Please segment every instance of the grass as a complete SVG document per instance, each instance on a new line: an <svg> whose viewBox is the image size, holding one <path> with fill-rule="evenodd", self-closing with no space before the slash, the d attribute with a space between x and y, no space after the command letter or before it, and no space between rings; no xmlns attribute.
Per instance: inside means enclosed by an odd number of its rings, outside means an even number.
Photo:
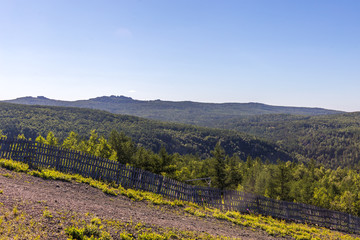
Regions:
<svg viewBox="0 0 360 240"><path fill-rule="evenodd" d="M16 240L25 239L29 240L38 239L62 239L85 240L104 240L127 239L181 239L188 240L192 239L225 240L230 239L225 237L216 237L204 232L184 231L174 228L163 228L145 223L131 221L127 222L110 219L101 219L90 213L86 214L80 214L72 212L62 212L60 211L52 213L46 209L42 210L37 208L42 205L32 206L27 204L29 203L23 203L13 206L0 206L0 240L6 240L11 239ZM53 231L57 229L60 231Z"/></svg>
<svg viewBox="0 0 360 240"><path fill-rule="evenodd" d="M226 221L238 226L246 227L255 230L262 230L275 237L290 237L301 240L304 239L360 239L352 235L311 225L288 222L265 216L250 214L243 214L233 211L221 211L217 209L209 208L188 202L167 199L158 194L130 189L125 189L122 187L73 174L68 174L49 169L30 170L26 164L17 162L10 160L0 159L0 166L18 172L23 172L38 177L46 179L66 181L70 182L74 181L87 184L101 190L105 193L113 197L120 195L126 196L133 201L145 201L156 207L160 207L168 206L178 214L189 214L200 219L217 219L221 221ZM120 236L120 239L226 239L228 238L215 237L205 233L197 233L189 231L182 231L175 229L161 228L157 226L152 226L141 223L136 223L130 222L126 223L114 220L110 220L95 218L84 220L86 216L68 224L64 228L63 233L70 239L113 239L112 236ZM24 213L18 210L16 205L13 209L3 213L0 219L0 236L4 233L9 232L16 225L14 233L19 236L22 234L31 234L38 231L38 235L30 235L30 239L36 239L36 236L42 237L40 239L47 234L44 230L38 227L38 221L29 220L26 225L34 231L27 230L23 223L23 219ZM45 208L42 214L42 220L54 221L60 218ZM10 217L10 221L4 221L4 216ZM2 191L2 195L7 194ZM17 239L13 235L12 239ZM14 223L18 220L18 224Z"/></svg>
<svg viewBox="0 0 360 240"><path fill-rule="evenodd" d="M48 231L43 228L43 221L40 219L35 219L31 217L23 211L19 210L18 206L14 206L8 209L2 204L0 204L0 240L15 239L48 239Z"/></svg>
<svg viewBox="0 0 360 240"><path fill-rule="evenodd" d="M213 240L217 239L222 240L231 239L224 237L214 237L207 233L202 233L191 231L183 231L173 228L164 228L140 222L135 223L131 221L129 222L124 222L113 220L101 220L98 218L94 218L89 221L85 221L79 222L65 229L65 231L69 239L84 240L88 239L105 240L110 240L115 236L119 239L129 240L136 239L148 240L186 239L204 239Z"/></svg>
<svg viewBox="0 0 360 240"><path fill-rule="evenodd" d="M320 227L316 227L312 225L302 224L275 219L269 216L253 215L241 214L234 211L222 212L218 210L212 210L213 214L213 217L231 222L237 225L245 226L264 230L270 235L283 237L290 236L296 239L302 240L303 239L360 239L350 235Z"/></svg>

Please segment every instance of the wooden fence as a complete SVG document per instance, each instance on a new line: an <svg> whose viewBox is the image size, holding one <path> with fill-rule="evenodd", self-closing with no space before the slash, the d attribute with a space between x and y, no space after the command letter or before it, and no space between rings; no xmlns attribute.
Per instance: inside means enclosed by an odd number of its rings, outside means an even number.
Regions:
<svg viewBox="0 0 360 240"><path fill-rule="evenodd" d="M118 163L118 162L90 155L77 151L61 148L26 140L0 138L0 158L10 159L26 163L32 168L53 168L59 171L64 172L78 174L98 180L103 180L120 184L126 188L132 188L157 193L170 198L188 201L225 210L233 210L245 213L256 213L282 219L305 223L310 223L329 228L354 233L360 233L360 218L346 213L321 208L310 205L276 200L250 193L230 190L221 190L209 187L193 186L146 171L136 168Z"/></svg>

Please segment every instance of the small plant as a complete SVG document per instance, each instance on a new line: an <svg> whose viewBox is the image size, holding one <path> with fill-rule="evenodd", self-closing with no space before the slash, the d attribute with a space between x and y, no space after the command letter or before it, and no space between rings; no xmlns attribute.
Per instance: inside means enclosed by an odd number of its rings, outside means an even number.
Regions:
<svg viewBox="0 0 360 240"><path fill-rule="evenodd" d="M96 238L100 237L101 232L99 228L100 227L94 224L89 224L87 225L86 225L83 232L85 236L92 237L98 237Z"/></svg>
<svg viewBox="0 0 360 240"><path fill-rule="evenodd" d="M49 211L45 209L43 212L43 217L48 218L53 218L53 217L50 211Z"/></svg>
<svg viewBox="0 0 360 240"><path fill-rule="evenodd" d="M101 219L100 219L96 217L91 219L91 223L98 226L101 226Z"/></svg>
<svg viewBox="0 0 360 240"><path fill-rule="evenodd" d="M125 232L121 232L123 233L119 233L121 234L119 235L121 240L133 240L134 238L132 234Z"/></svg>
<svg viewBox="0 0 360 240"><path fill-rule="evenodd" d="M100 236L99 240L112 240L113 239L109 233L104 231L102 231Z"/></svg>
<svg viewBox="0 0 360 240"><path fill-rule="evenodd" d="M14 216L17 216L19 212L17 206L15 206L12 211Z"/></svg>
<svg viewBox="0 0 360 240"><path fill-rule="evenodd" d="M84 230L83 229L79 229L73 226L71 227L69 227L65 229L66 234L67 233L71 240L72 239L76 240L80 240L84 239L84 232L83 234Z"/></svg>
<svg viewBox="0 0 360 240"><path fill-rule="evenodd" d="M73 226L66 228L65 231L70 238L70 239L77 240L111 240L113 239L109 233L105 231L102 231L103 227L99 218L93 218L90 224L86 224L83 228L80 228Z"/></svg>
<svg viewBox="0 0 360 240"><path fill-rule="evenodd" d="M195 216L201 217L205 217L207 216L206 214L202 212L197 209L195 209L191 207L188 207L184 209L184 211L189 213Z"/></svg>
<svg viewBox="0 0 360 240"><path fill-rule="evenodd" d="M166 238L166 237L156 233L152 232L144 232L146 233L141 233L138 238L140 240L165 240Z"/></svg>
<svg viewBox="0 0 360 240"><path fill-rule="evenodd" d="M9 178L13 178L14 176L12 174L6 173L4 174L0 174L3 176Z"/></svg>

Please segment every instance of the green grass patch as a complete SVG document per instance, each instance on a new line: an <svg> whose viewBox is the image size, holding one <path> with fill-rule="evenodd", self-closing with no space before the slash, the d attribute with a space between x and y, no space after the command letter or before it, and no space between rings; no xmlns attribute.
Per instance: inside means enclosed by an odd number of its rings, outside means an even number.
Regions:
<svg viewBox="0 0 360 240"><path fill-rule="evenodd" d="M18 206L14 206L10 208L6 208L3 204L0 204L0 240L17 239L48 239L48 231L43 228L42 221L38 219L33 218L24 212L18 209Z"/></svg>
<svg viewBox="0 0 360 240"><path fill-rule="evenodd" d="M20 172L28 172L29 168L29 166L27 164L20 162L9 160L4 159L0 159L0 167L2 167L13 171Z"/></svg>

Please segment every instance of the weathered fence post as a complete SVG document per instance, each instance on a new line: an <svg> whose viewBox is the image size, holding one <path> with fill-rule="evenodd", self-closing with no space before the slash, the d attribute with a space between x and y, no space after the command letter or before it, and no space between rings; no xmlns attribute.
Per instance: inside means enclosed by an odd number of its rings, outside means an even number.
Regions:
<svg viewBox="0 0 360 240"><path fill-rule="evenodd" d="M348 222L348 231L351 232L351 216L352 215L348 214L348 220L347 218Z"/></svg>
<svg viewBox="0 0 360 240"><path fill-rule="evenodd" d="M120 179L121 174L120 173L121 168L120 165L121 167L119 160L117 163L116 179L116 184L119 185Z"/></svg>
<svg viewBox="0 0 360 240"><path fill-rule="evenodd" d="M22 143L22 147L18 149L22 149L25 151L21 154L22 156L21 161L27 164L29 164L28 158L29 154L29 142L25 141L27 140L22 140L21 143Z"/></svg>
<svg viewBox="0 0 360 240"><path fill-rule="evenodd" d="M24 147L25 152L23 154L23 159L22 161L27 164L28 164L30 168L34 167L31 165L33 165L31 159L33 157L32 148L33 142L25 140L24 141L25 149Z"/></svg>
<svg viewBox="0 0 360 240"><path fill-rule="evenodd" d="M260 208L260 204L259 199L260 198L257 194L256 199L256 205L257 213L259 214L263 213L262 212Z"/></svg>
<svg viewBox="0 0 360 240"><path fill-rule="evenodd" d="M92 166L91 164L91 168L90 172L91 170L90 176L94 179L98 180L97 178L98 174L97 167L98 169L97 158L91 158ZM81 153L80 156L81 161L83 161L84 156L85 158L84 154Z"/></svg>
<svg viewBox="0 0 360 240"><path fill-rule="evenodd" d="M2 158L3 152L3 147L5 138L1 137L0 138L0 158Z"/></svg>
<svg viewBox="0 0 360 240"><path fill-rule="evenodd" d="M196 204L200 204L199 198L198 195L198 190L197 186L195 186L193 187L194 195L194 201Z"/></svg>
<svg viewBox="0 0 360 240"><path fill-rule="evenodd" d="M225 203L224 200L225 202L224 198L225 194L224 196L224 190L221 190L220 193L220 201L219 208L222 210L226 210L226 207L224 203Z"/></svg>
<svg viewBox="0 0 360 240"><path fill-rule="evenodd" d="M56 150L55 165L52 167L55 167L56 170L61 171L61 163L60 165L61 161L61 151L59 148L57 152Z"/></svg>
<svg viewBox="0 0 360 240"><path fill-rule="evenodd" d="M3 158L9 158L11 151L11 142L5 138L2 138L1 140L0 157Z"/></svg>
<svg viewBox="0 0 360 240"><path fill-rule="evenodd" d="M165 177L164 176L160 176L159 184L157 190L157 194L161 194L161 190L163 182Z"/></svg>

